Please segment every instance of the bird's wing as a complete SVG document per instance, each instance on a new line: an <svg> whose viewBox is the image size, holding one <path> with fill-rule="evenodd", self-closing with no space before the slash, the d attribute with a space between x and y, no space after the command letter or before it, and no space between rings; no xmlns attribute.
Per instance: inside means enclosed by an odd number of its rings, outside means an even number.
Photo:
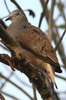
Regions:
<svg viewBox="0 0 66 100"><path fill-rule="evenodd" d="M21 31L22 34L21 39L19 41L22 47L33 53L35 55L41 59L51 64L51 65L56 67L56 71L59 72L61 72L60 66L58 62L58 60L56 56L56 54L53 47L52 46L49 40L45 34L38 28L30 25L28 26L29 25L24 25L22 28L22 33Z"/></svg>
<svg viewBox="0 0 66 100"><path fill-rule="evenodd" d="M19 42L22 47L23 48L29 51L39 58L40 59L47 62L48 63L49 63L53 66L57 68L55 68L57 72L61 72L60 66L58 62L58 60L56 56L56 54L49 40L45 34L38 28L31 25L27 23L23 25L21 21L21 25L19 22L18 28L17 26L15 31L15 25L16 27L18 23L11 24L8 28L7 30L10 35L11 33L11 35L15 40L15 36L18 42Z"/></svg>

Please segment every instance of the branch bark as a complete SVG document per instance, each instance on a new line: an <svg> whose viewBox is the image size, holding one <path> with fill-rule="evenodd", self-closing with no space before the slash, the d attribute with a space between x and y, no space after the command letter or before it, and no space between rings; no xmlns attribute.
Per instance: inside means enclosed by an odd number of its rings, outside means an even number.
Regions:
<svg viewBox="0 0 66 100"><path fill-rule="evenodd" d="M1 93L0 94L0 100L5 100L5 99Z"/></svg>
<svg viewBox="0 0 66 100"><path fill-rule="evenodd" d="M50 82L46 73L44 71L43 73L40 71L34 66L29 62L26 60L26 55L23 55L23 53L22 48L20 48L18 43L14 42L16 41L12 39L4 28L0 25L0 37L9 49L12 55L10 58L9 56L4 54L0 54L0 61L6 64L11 66L12 70L13 69L15 68L21 72L25 73L33 84L35 85L40 94L43 99L44 100L49 100L50 97L52 99L50 100L55 100L54 90ZM18 51L19 52L17 58L16 56ZM16 53L15 48L18 48L16 49L18 50ZM20 59L19 57L20 55Z"/></svg>

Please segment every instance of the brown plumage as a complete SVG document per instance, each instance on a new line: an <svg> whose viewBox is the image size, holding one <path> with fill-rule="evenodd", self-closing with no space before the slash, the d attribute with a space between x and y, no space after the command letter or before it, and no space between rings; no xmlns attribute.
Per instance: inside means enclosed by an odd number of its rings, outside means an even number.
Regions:
<svg viewBox="0 0 66 100"><path fill-rule="evenodd" d="M40 69L41 69L45 70L50 78L51 81L54 85L55 83L54 76L54 72L56 72L61 73L62 71L60 68L60 66L58 62L58 60L56 56L56 54L49 40L45 34L45 33L40 30L40 29L36 27L31 25L28 21L24 13L19 11L20 10L17 10L13 11L7 19L7 20L11 20L12 22L8 28L7 29L8 33L12 36L13 40L14 38L16 42L17 41L23 49L24 53L29 61L31 61L31 63L35 66L36 66Z"/></svg>

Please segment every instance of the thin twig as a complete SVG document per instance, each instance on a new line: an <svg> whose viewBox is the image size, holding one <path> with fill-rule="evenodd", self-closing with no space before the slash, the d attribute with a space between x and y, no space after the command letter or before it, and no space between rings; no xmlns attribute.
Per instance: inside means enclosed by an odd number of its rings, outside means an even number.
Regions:
<svg viewBox="0 0 66 100"><path fill-rule="evenodd" d="M14 74L14 77L22 84L27 87L32 88L31 86L22 80L20 79L22 78L18 77L18 75Z"/></svg>
<svg viewBox="0 0 66 100"><path fill-rule="evenodd" d="M15 4L18 9L23 12L22 8L20 7L18 3L14 0L10 0L11 2Z"/></svg>
<svg viewBox="0 0 66 100"><path fill-rule="evenodd" d="M5 81L0 88L0 90L3 89L4 86L6 85L7 81L6 79ZM9 80L14 73L13 70L8 77Z"/></svg>
<svg viewBox="0 0 66 100"><path fill-rule="evenodd" d="M58 43L55 48L55 52L57 50L64 36L66 32L66 29L65 29L61 37L60 38L59 42Z"/></svg>
<svg viewBox="0 0 66 100"><path fill-rule="evenodd" d="M55 76L65 81L66 81L66 78L65 78L61 76L59 76L56 74Z"/></svg>
<svg viewBox="0 0 66 100"><path fill-rule="evenodd" d="M12 84L24 93L25 93L26 97L27 96L32 100L34 99L25 91L13 82L11 81L0 73L0 77L1 77L6 80Z"/></svg>
<svg viewBox="0 0 66 100"><path fill-rule="evenodd" d="M23 10L15 0L10 0L11 2L15 4L18 9L25 15L23 11Z"/></svg>
<svg viewBox="0 0 66 100"><path fill-rule="evenodd" d="M4 3L8 12L10 13L10 11L6 2L6 0L4 0Z"/></svg>
<svg viewBox="0 0 66 100"><path fill-rule="evenodd" d="M36 89L34 84L32 84L33 89L34 99L35 100L37 100L36 93Z"/></svg>
<svg viewBox="0 0 66 100"><path fill-rule="evenodd" d="M53 24L52 26L53 22L53 15L55 3L55 0L52 0L50 12L49 17L49 26L48 37L51 42L52 38L52 34Z"/></svg>
<svg viewBox="0 0 66 100"><path fill-rule="evenodd" d="M58 52L64 65L63 67L66 68L66 57L64 52L64 48L62 42L61 42L60 46L59 44ZM59 34L57 29L55 27L56 31L57 32L53 31L54 34L52 34L53 39L55 44L59 43L58 42L59 39L60 41L59 35L58 37ZM57 38L58 38L58 39L57 40ZM63 51L63 52L62 53L62 51Z"/></svg>
<svg viewBox="0 0 66 100"><path fill-rule="evenodd" d="M11 94L1 91L1 93L9 97L13 100L19 100L21 99L17 98L16 97L11 95ZM0 99L3 100L5 99Z"/></svg>
<svg viewBox="0 0 66 100"><path fill-rule="evenodd" d="M49 0L47 0L45 4L43 2L43 0L41 0L41 4L43 5L44 4L46 6L44 7L43 8L43 12L41 14L39 22L39 26L38 27L40 28L42 20L44 17L46 13L47 3L48 5Z"/></svg>
<svg viewBox="0 0 66 100"><path fill-rule="evenodd" d="M1 18L2 20L8 17L10 15L7 15Z"/></svg>

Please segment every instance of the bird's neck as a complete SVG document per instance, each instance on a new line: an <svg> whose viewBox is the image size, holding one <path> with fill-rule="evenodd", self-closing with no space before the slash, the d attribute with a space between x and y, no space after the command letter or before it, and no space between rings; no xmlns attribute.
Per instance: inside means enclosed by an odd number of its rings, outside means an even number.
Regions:
<svg viewBox="0 0 66 100"><path fill-rule="evenodd" d="M23 23L28 22L27 18L25 17L27 16L20 16L12 19L12 23L17 22L22 22Z"/></svg>
<svg viewBox="0 0 66 100"><path fill-rule="evenodd" d="M28 22L27 18L25 17L27 16L22 16L20 20L21 21L25 23L26 22Z"/></svg>

